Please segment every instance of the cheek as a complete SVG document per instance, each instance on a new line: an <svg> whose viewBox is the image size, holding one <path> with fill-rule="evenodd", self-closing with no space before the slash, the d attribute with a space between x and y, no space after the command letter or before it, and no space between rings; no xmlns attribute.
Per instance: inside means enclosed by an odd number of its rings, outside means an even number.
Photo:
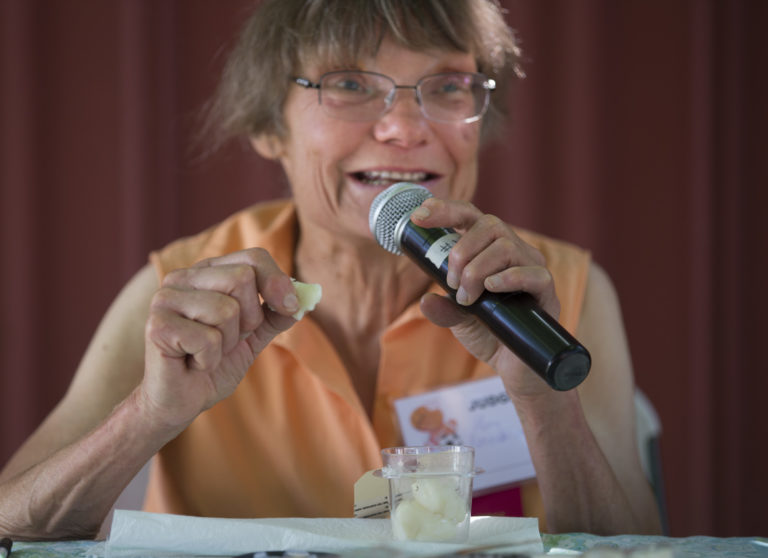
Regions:
<svg viewBox="0 0 768 558"><path fill-rule="evenodd" d="M464 125L455 130L450 140L450 147L457 169L456 182L455 187L459 189L453 193L456 199L471 200L475 192L478 173L479 127Z"/></svg>
<svg viewBox="0 0 768 558"><path fill-rule="evenodd" d="M454 161L459 165L463 165L477 158L479 147L479 126L472 124L458 124L442 129L440 135L443 145L446 147Z"/></svg>
<svg viewBox="0 0 768 558"><path fill-rule="evenodd" d="M284 111L289 138L286 145L287 157L297 176L311 172L311 168L327 157L333 143L332 126L328 126L323 115L315 101L304 99L298 100L294 97L289 100Z"/></svg>
<svg viewBox="0 0 768 558"><path fill-rule="evenodd" d="M297 142L300 146L300 152L295 153L295 163L300 166L325 166L327 170L334 167L341 161L355 151L359 146L362 140L359 133L353 127L338 125L334 122L316 121L311 125L303 127L303 136Z"/></svg>
<svg viewBox="0 0 768 558"><path fill-rule="evenodd" d="M284 160L283 165L289 180L294 187L303 188L314 182L323 175L323 167L327 164L329 157L329 138L325 138L317 129L308 128L299 131L292 142Z"/></svg>
<svg viewBox="0 0 768 558"><path fill-rule="evenodd" d="M471 125L462 127L460 134L460 137L466 148L471 154L475 158L479 149L480 127L476 124Z"/></svg>

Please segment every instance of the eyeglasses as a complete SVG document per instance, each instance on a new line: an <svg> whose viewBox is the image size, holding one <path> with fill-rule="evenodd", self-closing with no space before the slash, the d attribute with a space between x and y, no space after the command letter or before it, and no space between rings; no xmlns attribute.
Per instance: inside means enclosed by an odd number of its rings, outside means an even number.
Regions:
<svg viewBox="0 0 768 558"><path fill-rule="evenodd" d="M480 119L487 110L490 94L496 87L495 81L479 73L441 73L423 77L414 85L398 85L389 77L378 73L362 71L334 71L322 75L317 83L298 77L291 78L301 87L317 89L319 103L327 114L335 118L351 121L369 121L378 119L389 111L394 104L398 89L413 89L422 114L428 119L439 122L474 122Z"/></svg>

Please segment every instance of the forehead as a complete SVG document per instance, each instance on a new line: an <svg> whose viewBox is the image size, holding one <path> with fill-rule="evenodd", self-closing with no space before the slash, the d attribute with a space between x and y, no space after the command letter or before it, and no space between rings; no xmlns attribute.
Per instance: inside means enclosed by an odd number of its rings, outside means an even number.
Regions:
<svg viewBox="0 0 768 558"><path fill-rule="evenodd" d="M474 56L470 53L456 50L435 47L420 49L415 49L397 42L390 37L386 37L374 48L353 54L344 52L341 56L332 54L324 56L317 51L305 57L300 70L318 75L331 71L345 69L353 69L377 72L387 74L407 74L419 77L428 74L452 71L472 72L477 70L477 64Z"/></svg>

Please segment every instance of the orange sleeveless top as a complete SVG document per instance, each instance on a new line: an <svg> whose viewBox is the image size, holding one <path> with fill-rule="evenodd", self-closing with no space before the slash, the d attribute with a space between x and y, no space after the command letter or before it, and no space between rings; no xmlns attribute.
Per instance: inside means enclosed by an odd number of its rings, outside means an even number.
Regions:
<svg viewBox="0 0 768 558"><path fill-rule="evenodd" d="M489 366L474 359L454 338L450 331L428 322L415 302L398 317L381 337L381 353L372 419L364 412L347 371L325 334L309 315L281 334L259 355L234 394L200 415L184 432L165 446L154 459L145 504L147 511L218 517L347 517L353 514L353 485L363 473L381 466L380 449L403 444L393 404L396 399L452 384L479 379L495 373ZM293 276L293 261L298 227L293 203L283 200L260 204L241 211L220 224L193 237L181 239L149 255L160 276L176 268L189 266L199 260L251 247L265 247L284 271ZM568 244L523 231L521 236L544 253L561 303L560 322L573 333L577 325L585 292L590 254ZM540 499L527 497L523 489L523 504L526 515L541 515Z"/></svg>

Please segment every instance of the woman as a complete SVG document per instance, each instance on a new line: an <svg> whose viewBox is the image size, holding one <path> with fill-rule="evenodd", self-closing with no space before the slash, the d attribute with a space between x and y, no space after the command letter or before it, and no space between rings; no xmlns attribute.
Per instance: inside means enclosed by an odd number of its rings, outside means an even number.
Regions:
<svg viewBox="0 0 768 558"><path fill-rule="evenodd" d="M515 43L494 3L471 0L456 2L274 0L265 2L247 24L231 58L211 114L224 136L246 134L258 154L281 163L290 184L293 198L250 207L195 237L181 240L151 255L151 261L122 291L100 325L65 398L7 465L0 479L0 531L29 539L94 536L114 500L133 475L156 453L146 506L150 510L216 516L351 516L353 483L363 472L380 466L379 449L402 443L392 407L395 398L499 373L522 422L538 478L524 512L539 513L531 502L541 501L549 531L658 532L659 522L651 492L640 467L633 432L632 373L616 298L607 276L579 249L513 228L470 204L477 186L478 149L494 109L485 114L490 91L517 64ZM378 247L367 227L368 210L376 193L401 179L422 184L434 193L411 217L423 227L452 227L464 234L449 256L449 281L460 304L470 304L484 291L527 291L589 347L594 363L589 377L578 389L562 393L551 390L481 325L445 297L415 265ZM298 322L291 317L299 305L290 277L322 285L324 296L316 311Z"/></svg>

